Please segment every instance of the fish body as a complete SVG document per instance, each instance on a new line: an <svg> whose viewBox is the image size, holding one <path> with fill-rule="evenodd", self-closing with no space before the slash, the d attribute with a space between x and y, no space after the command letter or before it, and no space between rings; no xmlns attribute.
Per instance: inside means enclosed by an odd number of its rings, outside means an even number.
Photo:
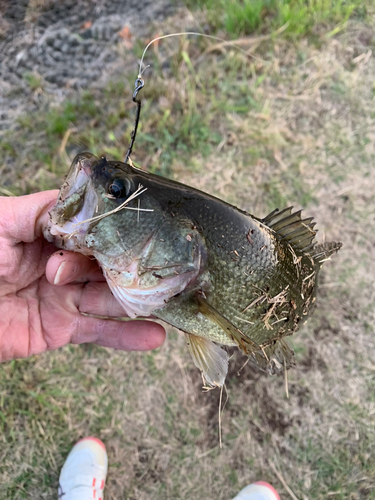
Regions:
<svg viewBox="0 0 375 500"><path fill-rule="evenodd" d="M208 385L223 385L228 367L228 354L218 345L237 345L260 368L273 374L294 364L293 352L283 338L294 333L306 319L314 306L318 274L323 261L340 248L340 243L314 244L315 232L312 218L301 220L301 212L292 213L292 207L282 211L276 210L262 220L201 191L149 173L130 165L85 153L75 157L55 207L50 212L50 222L45 231L46 238L62 248L94 256L100 264L110 289L130 317L154 315L186 333L188 348L195 363L202 371Z"/></svg>

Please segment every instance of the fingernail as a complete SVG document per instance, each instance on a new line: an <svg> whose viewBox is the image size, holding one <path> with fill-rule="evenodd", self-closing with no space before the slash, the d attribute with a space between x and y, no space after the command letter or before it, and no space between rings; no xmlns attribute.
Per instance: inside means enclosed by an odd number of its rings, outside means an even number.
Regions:
<svg viewBox="0 0 375 500"><path fill-rule="evenodd" d="M60 264L60 265L55 276L54 283L55 285L60 284L66 281L71 281L75 276L78 267L76 263L71 261L65 261Z"/></svg>

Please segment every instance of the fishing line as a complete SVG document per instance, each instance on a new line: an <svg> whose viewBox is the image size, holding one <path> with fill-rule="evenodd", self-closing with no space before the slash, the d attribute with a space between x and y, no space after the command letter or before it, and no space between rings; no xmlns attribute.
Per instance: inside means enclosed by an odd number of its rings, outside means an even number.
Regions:
<svg viewBox="0 0 375 500"><path fill-rule="evenodd" d="M255 55L250 54L235 43L216 36L206 34L197 32L180 32L178 33L174 33L160 36L155 38L147 44L144 50L140 61L139 68L138 78L142 78L141 77L144 71L149 65L142 70L143 61L146 53L149 47L155 42L163 39L180 36L186 35L191 36L200 36L206 38L212 39L218 41L223 42L228 45L235 47L236 49L253 58L258 59Z"/></svg>
<svg viewBox="0 0 375 500"><path fill-rule="evenodd" d="M133 102L137 105L133 131L132 132L129 146L125 158L125 163L128 163L134 145L140 118L141 106L141 100L137 97L139 92L144 86L144 81L142 76L145 71L151 65L148 65L142 68L145 55L150 46L155 42L161 40L173 37L184 36L199 36L221 42L227 45L235 47L238 50L246 55L256 59L260 59L246 51L234 42L229 41L219 37L197 32L178 32L180 33L175 33L159 36L150 41L145 48L142 55L139 65L139 69L137 78L135 82L135 87L132 98Z"/></svg>
<svg viewBox="0 0 375 500"><path fill-rule="evenodd" d="M137 104L136 116L135 117L134 128L131 134L131 138L128 150L125 159L125 163L127 163L130 157L133 147L138 127L141 109L141 100L136 98L139 92L144 86L144 81L139 74L135 82L135 89L133 93L133 97L132 98L133 102Z"/></svg>

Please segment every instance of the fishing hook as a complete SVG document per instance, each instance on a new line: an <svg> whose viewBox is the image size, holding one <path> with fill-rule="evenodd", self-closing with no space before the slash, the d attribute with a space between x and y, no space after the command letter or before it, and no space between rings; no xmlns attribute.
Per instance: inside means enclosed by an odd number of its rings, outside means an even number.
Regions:
<svg viewBox="0 0 375 500"><path fill-rule="evenodd" d="M141 107L141 101L137 96L139 92L144 86L144 81L142 78L138 77L135 82L135 89L133 93L133 97L132 98L133 102L137 104L136 116L135 117L134 128L131 134L131 138L130 143L125 159L125 163L127 163L132 152L133 147L135 140L140 117Z"/></svg>

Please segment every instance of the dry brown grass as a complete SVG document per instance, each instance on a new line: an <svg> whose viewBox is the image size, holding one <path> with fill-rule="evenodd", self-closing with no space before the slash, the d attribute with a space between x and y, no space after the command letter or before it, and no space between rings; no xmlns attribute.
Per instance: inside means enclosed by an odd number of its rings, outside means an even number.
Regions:
<svg viewBox="0 0 375 500"><path fill-rule="evenodd" d="M340 240L345 244L337 256L324 266L316 313L293 339L298 366L289 372L289 400L285 394L283 378L270 378L252 368L238 351L233 351L227 383L228 400L222 415L222 450L219 446L218 425L219 391L202 392L202 379L189 358L183 336L171 331L163 348L151 353L120 353L92 346L67 348L28 360L4 364L0 370L0 427L1 431L0 472L3 499L55 498L59 470L71 445L82 436L95 434L107 443L110 465L105 499L230 499L245 484L261 479L271 482L280 492L281 498L291 498L284 485L299 499L375 499L374 422L375 409L374 270L375 252L374 147L375 129L373 99L375 68L373 55L373 30L354 23L346 34L317 48L303 41L298 47L282 41L258 47L258 59L247 73L241 65L235 93L242 97L241 84L253 95L255 105L246 112L222 111L222 120L211 124L221 133L222 141L205 160L199 150L191 149L189 165L174 156L171 168L174 178L205 190L262 217L273 208L293 204L316 218L320 240ZM193 78L218 75L220 82L226 79L218 54L210 54L201 64ZM166 97L170 105L180 98L185 103L191 92L187 81L177 87L172 85ZM143 130L151 133L158 118L145 108ZM212 114L211 98L197 90L194 100ZM230 51L229 58L238 57Z"/></svg>

